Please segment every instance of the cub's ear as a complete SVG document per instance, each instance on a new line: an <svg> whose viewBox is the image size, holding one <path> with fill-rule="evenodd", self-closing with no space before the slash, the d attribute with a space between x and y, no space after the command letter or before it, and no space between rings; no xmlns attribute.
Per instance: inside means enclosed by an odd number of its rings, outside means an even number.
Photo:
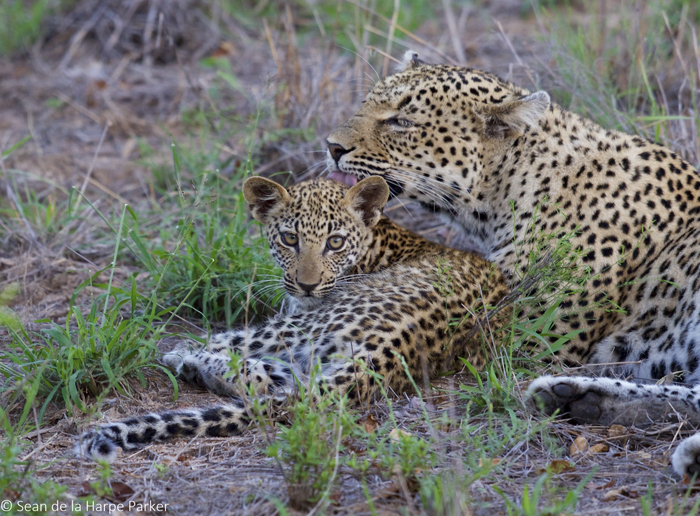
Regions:
<svg viewBox="0 0 700 516"><path fill-rule="evenodd" d="M244 182L243 189L243 194L246 200L250 205L252 214L255 219L263 224L266 224L271 213L283 202L285 202L291 198L285 188L273 181L262 177L250 177Z"/></svg>
<svg viewBox="0 0 700 516"><path fill-rule="evenodd" d="M381 216L383 208L388 200L390 192L387 184L383 178L376 176L371 176L360 181L351 188L346 194L345 198L348 203L350 208L358 213L367 227L373 228L378 222Z"/></svg>
<svg viewBox="0 0 700 516"><path fill-rule="evenodd" d="M519 136L527 127L536 125L550 105L550 96L544 91L540 91L509 101L502 104L489 106L481 113L484 119L486 136L496 139Z"/></svg>

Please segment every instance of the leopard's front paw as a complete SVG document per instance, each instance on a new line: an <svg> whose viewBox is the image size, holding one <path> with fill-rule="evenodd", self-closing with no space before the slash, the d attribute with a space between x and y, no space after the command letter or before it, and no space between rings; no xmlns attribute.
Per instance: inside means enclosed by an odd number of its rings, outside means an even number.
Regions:
<svg viewBox="0 0 700 516"><path fill-rule="evenodd" d="M192 341L187 341L179 344L176 348L165 354L160 359L161 363L171 370L177 375L181 375L185 357L186 357L192 354Z"/></svg>
<svg viewBox="0 0 700 516"><path fill-rule="evenodd" d="M560 416L570 418L575 424L605 424L600 421L603 412L602 403L603 397L589 388L581 379L574 378L543 376L530 383L527 393L530 407L542 410L545 414L550 416L556 413Z"/></svg>
<svg viewBox="0 0 700 516"><path fill-rule="evenodd" d="M700 481L700 434L696 434L686 439L677 447L672 456L671 460L673 469L678 475L692 477L697 474Z"/></svg>

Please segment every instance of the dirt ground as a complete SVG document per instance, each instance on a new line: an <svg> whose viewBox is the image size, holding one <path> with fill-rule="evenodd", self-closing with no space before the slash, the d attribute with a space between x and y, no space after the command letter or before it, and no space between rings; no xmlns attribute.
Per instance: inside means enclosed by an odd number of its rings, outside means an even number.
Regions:
<svg viewBox="0 0 700 516"><path fill-rule="evenodd" d="M157 2L79 0L69 13L50 17L45 36L28 51L0 59L0 149L5 149L29 134L32 140L2 162L0 202L12 207L13 185L30 188L44 203L77 187L103 211L118 210L122 202L136 206L159 202L152 191L150 162L170 163L170 138L187 138L182 114L203 103L234 103L237 110L254 109L245 96L212 99L207 95L218 71L200 64L209 56L227 56L241 89L254 98L266 95L271 85L297 75L300 91L285 100L301 104L287 124L313 129L315 137L303 142L285 141L262 148L258 171L291 170L299 178L316 160L310 152L324 149L324 135L356 110L367 85L346 86L363 63L340 49L310 41L289 50L290 27L282 22L252 27L219 10L214 13L228 29L223 32L207 19L197 1L176 0L163 7L166 21L159 22ZM113 500L168 504L159 514L276 514L271 495L285 501L287 488L277 464L263 454L266 435L257 429L242 437L222 439L208 438L148 446L134 453L125 454L112 466ZM499 487L518 493L555 460L574 460L559 476L572 487L595 470L581 497L579 514L642 514L640 502L650 481L654 487L651 514L682 514L678 504L687 488L673 477L669 466L670 450L688 430L674 424L612 434L608 428L583 428L561 423L551 424L564 455L555 457L539 442L523 442L510 452L518 459L500 475ZM453 5L464 55L456 56L443 18L425 21L414 38L404 37L391 52L399 56L404 42L433 62L463 59L468 66L485 69L530 88L555 86L547 41L541 38L535 17L522 15L520 1L496 0L473 5ZM94 271L110 262L114 243L93 237L101 223L87 207L60 238L44 241L30 231L4 231L0 255L0 287L19 281L21 291L11 306L29 329L38 318L64 322L74 289ZM35 445L26 455L39 466L37 475L69 487L69 500L88 494L97 474L95 465L73 458L69 452L80 432L95 421L79 414L71 417L59 406L49 407L42 429L27 436ZM153 411L217 403L217 397L182 383L176 403L169 379L153 371L145 388L133 381L131 396L113 396L101 408L105 421ZM367 482L374 508L370 511L360 479L344 472L327 514L420 514L395 478L372 475ZM416 220L395 204L387 213L433 238L461 248L470 246L426 214ZM507 514L491 481L477 481L471 487L472 514ZM609 451L571 456L570 447L580 435L592 444L606 444ZM395 407L406 426L420 420L410 399L399 399ZM243 142L232 139L224 152L245 156ZM450 409L453 400L441 398L436 402L436 413ZM386 418L387 407L379 404L370 411L380 421ZM317 77L332 77L332 83L321 86L313 80ZM144 142L155 151L155 156L143 156ZM175 343L165 340L160 350L169 350ZM8 343L7 333L0 328L0 342ZM142 35L159 34L160 42ZM163 31L148 31L160 23ZM153 464L167 464L165 472ZM125 264L121 275L132 270Z"/></svg>

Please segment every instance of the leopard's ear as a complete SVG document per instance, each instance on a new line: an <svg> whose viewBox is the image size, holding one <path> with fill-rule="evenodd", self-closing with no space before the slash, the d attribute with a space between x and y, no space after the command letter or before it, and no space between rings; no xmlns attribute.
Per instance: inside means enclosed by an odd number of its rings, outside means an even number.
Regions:
<svg viewBox="0 0 700 516"><path fill-rule="evenodd" d="M253 217L263 224L266 224L271 214L283 203L291 199L286 189L277 183L268 179L261 177L250 177L244 182L243 189L243 195L250 206Z"/></svg>
<svg viewBox="0 0 700 516"><path fill-rule="evenodd" d="M532 94L524 96L496 105L491 105L479 110L484 122L486 135L491 138L518 137L527 127L536 125L550 106L550 95L544 91L539 91Z"/></svg>
<svg viewBox="0 0 700 516"><path fill-rule="evenodd" d="M419 59L419 54L412 50L407 50L404 54L401 60L398 64L396 68L396 72L402 72L411 69L428 64Z"/></svg>
<svg viewBox="0 0 700 516"><path fill-rule="evenodd" d="M388 200L390 194L388 185L383 178L376 176L371 176L360 181L351 188L346 194L345 198L352 210L357 212L367 227L373 228L378 222L382 214L382 210Z"/></svg>

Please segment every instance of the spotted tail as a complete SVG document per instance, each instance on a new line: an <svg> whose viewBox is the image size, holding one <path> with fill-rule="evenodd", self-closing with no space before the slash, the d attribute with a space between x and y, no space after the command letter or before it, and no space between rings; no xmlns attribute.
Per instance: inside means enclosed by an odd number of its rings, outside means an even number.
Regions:
<svg viewBox="0 0 700 516"><path fill-rule="evenodd" d="M120 448L126 451L135 449L142 445L179 436L191 437L200 436L223 437L237 435L243 432L251 424L242 401L238 400L234 403L207 408L196 408L160 413L154 413L100 426L83 434L74 447L74 452L80 457L113 462L117 456L117 449Z"/></svg>

